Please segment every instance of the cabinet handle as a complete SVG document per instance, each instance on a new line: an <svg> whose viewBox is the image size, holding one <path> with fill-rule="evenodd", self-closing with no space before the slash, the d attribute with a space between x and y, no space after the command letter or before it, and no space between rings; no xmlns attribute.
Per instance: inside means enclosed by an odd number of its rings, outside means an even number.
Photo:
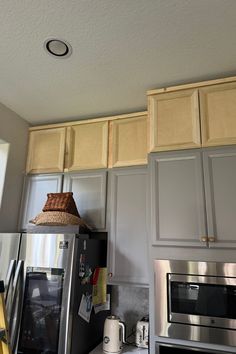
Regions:
<svg viewBox="0 0 236 354"><path fill-rule="evenodd" d="M215 242L215 237L213 236L209 236L208 239L209 242Z"/></svg>
<svg viewBox="0 0 236 354"><path fill-rule="evenodd" d="M201 238L201 242L207 242L208 238L206 236L202 236Z"/></svg>

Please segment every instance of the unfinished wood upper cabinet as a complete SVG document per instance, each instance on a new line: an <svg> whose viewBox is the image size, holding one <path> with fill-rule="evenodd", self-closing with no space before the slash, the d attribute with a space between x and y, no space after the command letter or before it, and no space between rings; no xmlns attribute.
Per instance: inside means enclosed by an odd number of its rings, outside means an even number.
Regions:
<svg viewBox="0 0 236 354"><path fill-rule="evenodd" d="M223 145L236 144L236 82L232 83L221 84L205 87L200 89L200 106L202 130L202 142L203 146L210 146Z"/></svg>
<svg viewBox="0 0 236 354"><path fill-rule="evenodd" d="M190 148L197 148L201 146L199 113L198 90L196 89L190 89L186 90L182 90L174 92L152 94L148 96L149 122L149 136L150 142L149 150L150 152L154 151L175 150Z"/></svg>
<svg viewBox="0 0 236 354"><path fill-rule="evenodd" d="M65 162L65 170L71 171L102 168L107 168L108 150L108 121L94 122L91 121L91 123L83 123L72 126L67 128L67 139L68 149Z"/></svg>
<svg viewBox="0 0 236 354"><path fill-rule="evenodd" d="M114 120L109 122L109 167L116 167L147 164L147 113L143 111L143 114L138 115L134 115L133 117Z"/></svg>
<svg viewBox="0 0 236 354"><path fill-rule="evenodd" d="M59 172L63 172L64 164L65 139L66 135L66 128L61 127L59 128L47 129L30 131L29 136L29 143L27 164L26 171L28 173L40 173Z"/></svg>

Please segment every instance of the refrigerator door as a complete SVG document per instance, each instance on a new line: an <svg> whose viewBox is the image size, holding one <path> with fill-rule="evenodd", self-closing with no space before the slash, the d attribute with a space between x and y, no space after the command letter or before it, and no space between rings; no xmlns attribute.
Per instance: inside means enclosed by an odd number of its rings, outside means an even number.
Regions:
<svg viewBox="0 0 236 354"><path fill-rule="evenodd" d="M16 267L18 257L21 235L16 233L1 233L0 236L0 280L4 280L5 290L5 299L7 315L8 323L12 314L13 288L13 283Z"/></svg>
<svg viewBox="0 0 236 354"><path fill-rule="evenodd" d="M12 260L17 260L18 256L20 241L20 234L14 233L4 233L0 234L0 280L4 280L5 285L6 287L6 280L11 261Z"/></svg>
<svg viewBox="0 0 236 354"><path fill-rule="evenodd" d="M68 234L23 234L22 239L19 259L24 262L23 270L24 284L24 294L22 304L22 309L21 324L17 323L15 327L15 332L14 336L19 338L17 348L13 353L32 354L68 354L70 351L70 345L71 321L70 315L71 295L71 280L74 264L76 236ZM23 290L19 288L19 293Z"/></svg>
<svg viewBox="0 0 236 354"><path fill-rule="evenodd" d="M98 313L95 313L94 309L92 310L89 323L79 316L78 315L78 311L83 294L92 294L93 290L90 282L84 284L79 276L81 267L90 268L94 271L98 267L106 267L107 244L107 240L97 240L93 239L85 240L81 237L78 241L78 255L76 265L76 270L73 274L73 279L74 299L72 313L73 318L72 339L71 351L70 354L86 354L93 350L103 339L103 328L106 317L110 314L110 310L102 311Z"/></svg>

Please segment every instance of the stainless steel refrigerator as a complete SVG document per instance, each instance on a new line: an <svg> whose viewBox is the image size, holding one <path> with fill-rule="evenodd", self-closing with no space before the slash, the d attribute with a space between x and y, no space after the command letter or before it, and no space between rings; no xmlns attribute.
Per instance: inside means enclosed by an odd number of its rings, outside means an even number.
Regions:
<svg viewBox="0 0 236 354"><path fill-rule="evenodd" d="M96 314L92 311L89 324L77 314L83 294L91 294L93 286L89 283L83 284L81 280L81 259L84 265L93 270L97 267L106 267L106 240L87 239L74 234L21 234L19 252L13 278L12 293L9 289L10 314L9 318L11 342L14 354L88 354L102 339L104 321L110 311L103 311ZM15 259L11 254L10 259Z"/></svg>
<svg viewBox="0 0 236 354"><path fill-rule="evenodd" d="M5 298L7 310L8 317L8 321L10 321L10 317L12 306L12 302L14 290L13 285L16 286L14 279L17 266L21 236L19 233L2 233L0 236L0 280L3 280L5 285Z"/></svg>

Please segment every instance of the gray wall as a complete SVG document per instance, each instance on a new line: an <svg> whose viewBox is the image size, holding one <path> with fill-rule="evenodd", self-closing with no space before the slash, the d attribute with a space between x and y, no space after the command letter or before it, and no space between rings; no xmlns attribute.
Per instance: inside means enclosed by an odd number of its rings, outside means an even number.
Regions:
<svg viewBox="0 0 236 354"><path fill-rule="evenodd" d="M24 174L28 137L28 123L15 113L0 103L0 138L10 144L9 152L6 171L4 188L3 191L2 202L0 210L0 232L10 232L17 231L18 217L19 213Z"/></svg>
<svg viewBox="0 0 236 354"><path fill-rule="evenodd" d="M118 285L120 286L112 286L112 293L111 310L113 315L119 316L121 320L125 322L126 326L127 333L128 337L132 332L136 325L137 321L143 317L148 315L149 311L149 292L148 288L144 288L132 286L124 285L125 286Z"/></svg>

